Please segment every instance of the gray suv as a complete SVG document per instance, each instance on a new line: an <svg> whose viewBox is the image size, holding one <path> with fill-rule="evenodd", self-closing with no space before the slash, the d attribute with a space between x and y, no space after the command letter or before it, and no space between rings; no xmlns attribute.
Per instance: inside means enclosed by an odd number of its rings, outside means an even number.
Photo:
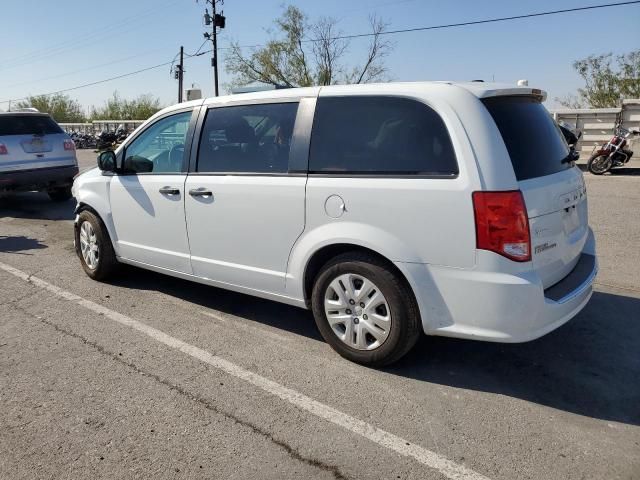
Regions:
<svg viewBox="0 0 640 480"><path fill-rule="evenodd" d="M0 194L17 191L46 191L53 201L65 201L72 197L71 188L74 176L79 172L74 142L47 113L30 112L8 112L0 113Z"/></svg>

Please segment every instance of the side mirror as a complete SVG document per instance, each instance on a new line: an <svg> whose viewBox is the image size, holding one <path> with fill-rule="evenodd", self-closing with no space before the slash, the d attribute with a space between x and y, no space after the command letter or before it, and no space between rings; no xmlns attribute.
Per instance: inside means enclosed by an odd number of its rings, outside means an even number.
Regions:
<svg viewBox="0 0 640 480"><path fill-rule="evenodd" d="M138 156L134 156L126 157L124 161L123 168L125 172L134 173L145 173L152 172L153 168L153 162L145 157Z"/></svg>
<svg viewBox="0 0 640 480"><path fill-rule="evenodd" d="M97 159L98 167L101 171L114 172L116 169L116 157L115 152L111 151L112 150L108 150L100 153Z"/></svg>

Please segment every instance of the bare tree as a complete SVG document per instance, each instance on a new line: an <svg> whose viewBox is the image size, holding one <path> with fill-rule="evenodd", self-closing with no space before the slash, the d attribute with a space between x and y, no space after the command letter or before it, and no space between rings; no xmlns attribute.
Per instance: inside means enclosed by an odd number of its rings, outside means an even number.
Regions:
<svg viewBox="0 0 640 480"><path fill-rule="evenodd" d="M362 65L347 67L344 60L349 50L350 42L338 28L338 20L328 17L323 17L310 24L306 15L298 7L288 6L280 18L274 22L279 38L271 40L263 47L254 49L246 56L238 43L233 43L226 59L226 70L234 76L233 85L244 85L255 82L292 87L298 86L327 85L339 83L364 83L384 80L387 72L384 59L391 51L393 47L392 43L381 38L388 26L375 16L370 18L372 32L366 59ZM307 38L307 32L312 36Z"/></svg>

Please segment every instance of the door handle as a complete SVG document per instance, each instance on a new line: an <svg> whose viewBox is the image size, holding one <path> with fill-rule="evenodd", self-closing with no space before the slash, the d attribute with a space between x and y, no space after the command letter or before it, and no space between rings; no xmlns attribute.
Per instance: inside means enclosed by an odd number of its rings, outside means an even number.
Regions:
<svg viewBox="0 0 640 480"><path fill-rule="evenodd" d="M161 188L160 187L159 191L161 194L168 195L177 195L181 192L178 188L166 186Z"/></svg>
<svg viewBox="0 0 640 480"><path fill-rule="evenodd" d="M210 191L203 188L199 188L195 189L190 189L188 194L194 197L212 197L213 193Z"/></svg>

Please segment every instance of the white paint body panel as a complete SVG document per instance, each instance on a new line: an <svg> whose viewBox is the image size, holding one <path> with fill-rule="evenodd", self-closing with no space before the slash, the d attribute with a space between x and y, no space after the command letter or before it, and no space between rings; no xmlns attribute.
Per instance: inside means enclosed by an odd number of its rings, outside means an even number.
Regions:
<svg viewBox="0 0 640 480"><path fill-rule="evenodd" d="M104 220L119 257L127 263L195 281L305 307L304 275L309 261L320 248L335 244L349 244L369 248L393 262L410 284L418 302L425 333L504 342L528 341L545 334L575 316L588 301L597 265L589 281L578 287L565 302L555 302L545 297L544 289L564 277L573 267L581 253L595 254L595 243L587 222L586 194L572 203L576 213L565 216L558 206L564 195L578 190L583 183L581 174L575 169L518 183L505 145L492 118L479 99L500 94L531 94L530 87L434 82L430 83L398 83L282 90L221 97L185 104L194 108L257 103L281 99L349 95L383 95L413 98L430 106L441 116L449 131L460 169L456 178L376 178L351 176L185 175L167 176L149 175L140 179L103 175L94 170L77 178L74 189L79 204L93 207ZM533 255L533 261L518 263L475 247L475 227L471 195L474 190L522 190L530 219L533 249L539 242L556 241L558 248ZM180 185L180 199L167 200L158 193L159 187ZM191 197L187 192L193 188L205 188L214 194L211 200ZM139 128L144 128L159 116L186 106L182 104L164 110Z"/></svg>
<svg viewBox="0 0 640 480"><path fill-rule="evenodd" d="M151 265L156 265L183 273L191 273L190 254L184 215L184 192L185 174L171 175L124 175L111 177L110 186L110 204L116 236L117 249L119 256ZM159 189L166 186L175 187L181 192L176 195L160 194Z"/></svg>
<svg viewBox="0 0 640 480"><path fill-rule="evenodd" d="M213 193L213 198L193 197L187 194L185 208L191 252L191 261L194 275L227 283L279 294L284 294L287 264L292 245L304 229L304 205L306 177L274 176L194 175L188 177L185 190L204 188Z"/></svg>

